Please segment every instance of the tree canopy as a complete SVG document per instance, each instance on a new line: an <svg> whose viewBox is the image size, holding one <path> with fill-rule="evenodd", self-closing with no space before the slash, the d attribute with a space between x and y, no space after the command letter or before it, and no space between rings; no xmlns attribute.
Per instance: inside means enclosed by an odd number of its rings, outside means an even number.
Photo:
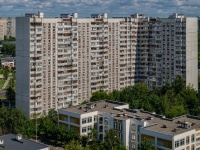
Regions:
<svg viewBox="0 0 200 150"><path fill-rule="evenodd" d="M16 53L15 55L16 51L16 48L14 44L3 44L2 49L1 47L1 52L6 55L12 55L10 56L15 57Z"/></svg>
<svg viewBox="0 0 200 150"><path fill-rule="evenodd" d="M93 101L108 99L128 103L131 109L142 109L164 115L167 117L171 118L179 116L184 114L199 115L200 117L200 96L196 90L195 90L190 86L185 86L185 82L182 80L180 76L176 76L175 80L171 85L167 81L166 85L161 88L155 88L151 90L148 86L143 83L138 83L133 86L126 87L119 91L118 90L108 93L101 91L94 92L90 100Z"/></svg>
<svg viewBox="0 0 200 150"><path fill-rule="evenodd" d="M139 144L138 150L157 150L153 145L151 142L152 141L145 141L147 140L143 141Z"/></svg>

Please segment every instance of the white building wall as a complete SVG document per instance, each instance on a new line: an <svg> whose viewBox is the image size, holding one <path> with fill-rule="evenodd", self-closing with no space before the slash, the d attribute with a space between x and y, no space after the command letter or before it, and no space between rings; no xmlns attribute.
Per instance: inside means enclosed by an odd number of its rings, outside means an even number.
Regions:
<svg viewBox="0 0 200 150"><path fill-rule="evenodd" d="M94 129L94 122L95 124L94 120L94 116L98 116L98 111L94 111L96 112L91 112L86 114L82 114L80 117L80 135L86 135L90 132L88 132L88 127L87 129L88 126L92 126ZM90 117L92 117L92 122L88 123L88 121L86 124L82 124L82 119L86 118L87 119ZM82 133L82 128L85 127L86 127L86 130L87 130L86 133Z"/></svg>
<svg viewBox="0 0 200 150"><path fill-rule="evenodd" d="M131 138L130 140L130 136L131 128L130 127L131 125L130 121L131 123L130 119L126 119L128 120L124 120L122 125L123 129L122 132L123 130L122 137L123 135L122 140L124 141L122 141L124 145L124 147L125 145L127 149L130 149L131 147L131 145L129 145Z"/></svg>
<svg viewBox="0 0 200 150"><path fill-rule="evenodd" d="M194 87L197 91L198 89L198 36L198 19L196 18L186 18L186 84L189 85L189 84Z"/></svg>

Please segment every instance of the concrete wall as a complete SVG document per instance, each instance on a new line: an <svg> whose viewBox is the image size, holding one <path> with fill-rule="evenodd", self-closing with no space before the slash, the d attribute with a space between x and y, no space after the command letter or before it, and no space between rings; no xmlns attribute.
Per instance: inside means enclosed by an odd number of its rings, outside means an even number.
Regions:
<svg viewBox="0 0 200 150"><path fill-rule="evenodd" d="M182 146L180 146L176 149L184 149L188 146L192 146L190 145L195 144L195 140L192 144L191 139L191 135L194 134L195 136L195 130L190 130L192 131L185 132L181 134L175 135L173 138L173 147L171 148L175 149L175 143L174 145L175 141L176 141L184 138L185 140L185 144ZM186 145L186 137L189 136L190 136L190 140L189 144Z"/></svg>
<svg viewBox="0 0 200 150"><path fill-rule="evenodd" d="M186 18L186 85L192 85L197 91L198 89L198 36L198 22L197 18Z"/></svg>
<svg viewBox="0 0 200 150"><path fill-rule="evenodd" d="M129 145L129 144L131 140L130 131L131 133L130 129L131 125L130 123L130 119L126 119L128 120L124 120L123 123L122 127L123 129L123 135L121 136L123 136L122 140L123 138L123 143L127 148L128 149L132 148L131 147L131 145Z"/></svg>
<svg viewBox="0 0 200 150"><path fill-rule="evenodd" d="M30 86L30 42L30 27L29 18L22 17L24 18L17 18L16 21L16 38L17 36L16 43L16 108L18 108L22 110L27 117L29 117L30 107L30 90L29 92Z"/></svg>

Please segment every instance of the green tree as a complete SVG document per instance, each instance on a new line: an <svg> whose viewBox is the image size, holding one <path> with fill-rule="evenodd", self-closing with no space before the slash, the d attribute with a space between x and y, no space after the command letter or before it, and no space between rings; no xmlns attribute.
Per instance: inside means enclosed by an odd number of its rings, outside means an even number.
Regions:
<svg viewBox="0 0 200 150"><path fill-rule="evenodd" d="M25 129L24 127L25 127L26 120L27 120L23 113L20 110L16 109L12 109L8 111L9 116L7 121L7 125L11 133L18 134L23 133Z"/></svg>
<svg viewBox="0 0 200 150"><path fill-rule="evenodd" d="M153 145L151 142L152 141L149 141L145 140L141 142L138 148L138 150L157 150Z"/></svg>
<svg viewBox="0 0 200 150"><path fill-rule="evenodd" d="M198 32L198 69L200 69L200 29Z"/></svg>
<svg viewBox="0 0 200 150"><path fill-rule="evenodd" d="M6 67L3 69L3 73L4 79L7 79L9 74L9 70L8 67Z"/></svg>
<svg viewBox="0 0 200 150"><path fill-rule="evenodd" d="M164 94L162 95L166 94L167 91L171 89L171 87L169 81L167 81L165 85L161 88L161 94Z"/></svg>
<svg viewBox="0 0 200 150"><path fill-rule="evenodd" d="M7 110L4 106L0 108L0 135L6 134L8 133L7 129L8 131L7 125L7 121L9 117L9 115Z"/></svg>
<svg viewBox="0 0 200 150"><path fill-rule="evenodd" d="M189 109L189 113L192 115L196 115L200 114L200 113L196 111L196 107L197 109L200 105L200 102L198 98L198 94L196 90L195 90L190 86L188 86L184 89L183 89L181 93L180 94L180 95L184 101L183 100L183 104L188 111Z"/></svg>
<svg viewBox="0 0 200 150"><path fill-rule="evenodd" d="M6 98L9 100L15 100L15 92L12 87L8 87L6 90Z"/></svg>
<svg viewBox="0 0 200 150"><path fill-rule="evenodd" d="M111 92L112 98L113 100L120 101L120 97L121 91L117 90L113 90L112 94Z"/></svg>
<svg viewBox="0 0 200 150"><path fill-rule="evenodd" d="M182 106L172 106L171 109L170 109L168 114L167 117L172 118L183 115L188 113L186 109Z"/></svg>
<svg viewBox="0 0 200 150"><path fill-rule="evenodd" d="M94 92L93 92L91 97L90 100L92 102L101 100L110 99L110 95L106 92L102 90Z"/></svg>
<svg viewBox="0 0 200 150"><path fill-rule="evenodd" d="M83 150L83 148L81 144L77 141L72 140L72 141L70 142L65 146L65 150Z"/></svg>
<svg viewBox="0 0 200 150"><path fill-rule="evenodd" d="M10 56L15 57L16 49L15 45L13 44L3 44L2 49L1 47L1 52L6 55L12 55Z"/></svg>
<svg viewBox="0 0 200 150"><path fill-rule="evenodd" d="M200 90L200 75L198 75L198 92ZM200 54L200 53L199 53ZM200 57L200 56L199 57ZM200 58L199 59L200 59ZM200 64L199 64L200 65ZM199 66L200 67L200 66Z"/></svg>
<svg viewBox="0 0 200 150"><path fill-rule="evenodd" d="M56 110L55 109L51 109L48 113L48 117L53 123L57 123L58 121L58 114Z"/></svg>
<svg viewBox="0 0 200 150"><path fill-rule="evenodd" d="M90 150L89 147L84 147L78 142L80 141L71 140L73 141L71 141L65 146L65 150Z"/></svg>
<svg viewBox="0 0 200 150"><path fill-rule="evenodd" d="M125 102L130 104L130 108L134 108L132 109L138 108L142 108L143 104L141 103L144 103L147 99L150 93L150 90L146 84L142 83L138 83L133 86L127 87L125 87L121 92L120 97L120 101Z"/></svg>
<svg viewBox="0 0 200 150"><path fill-rule="evenodd" d="M24 136L22 137L29 138L35 138L35 130L36 126L35 122L34 122L31 120L27 119L26 121L25 119L24 127L24 131L20 133Z"/></svg>
<svg viewBox="0 0 200 150"><path fill-rule="evenodd" d="M177 94L181 92L185 87L186 89L186 84L184 80L183 80L181 76L176 76L175 80L172 84L172 88L174 89L175 94Z"/></svg>
<svg viewBox="0 0 200 150"><path fill-rule="evenodd" d="M126 147L123 146L121 141L118 136L116 131L114 129L110 129L106 135L105 136L103 146L104 144L104 149L107 150L107 149L116 150L126 150Z"/></svg>

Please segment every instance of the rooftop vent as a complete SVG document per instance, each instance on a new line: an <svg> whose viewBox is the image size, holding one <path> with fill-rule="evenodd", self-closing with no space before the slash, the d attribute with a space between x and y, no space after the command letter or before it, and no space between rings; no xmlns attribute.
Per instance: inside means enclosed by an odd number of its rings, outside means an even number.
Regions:
<svg viewBox="0 0 200 150"><path fill-rule="evenodd" d="M124 112L124 109L120 109L121 112Z"/></svg>
<svg viewBox="0 0 200 150"><path fill-rule="evenodd" d="M3 145L4 144L4 140L0 139L0 145Z"/></svg>
<svg viewBox="0 0 200 150"><path fill-rule="evenodd" d="M197 123L192 123L191 126L195 126L196 124Z"/></svg>
<svg viewBox="0 0 200 150"><path fill-rule="evenodd" d="M60 14L60 18L70 18L71 17L70 14Z"/></svg>
<svg viewBox="0 0 200 150"><path fill-rule="evenodd" d="M92 103L88 103L90 104L86 104L86 107L90 109L94 108L94 104Z"/></svg>
<svg viewBox="0 0 200 150"><path fill-rule="evenodd" d="M176 132L180 130L181 129L175 128L171 131Z"/></svg>
<svg viewBox="0 0 200 150"><path fill-rule="evenodd" d="M144 118L142 115L141 117L138 117L134 118L141 121L145 119Z"/></svg>
<svg viewBox="0 0 200 150"><path fill-rule="evenodd" d="M117 114L117 117L119 117L123 116L123 114Z"/></svg>
<svg viewBox="0 0 200 150"><path fill-rule="evenodd" d="M127 116L126 112L125 114L124 112L123 116Z"/></svg>
<svg viewBox="0 0 200 150"><path fill-rule="evenodd" d="M164 115L160 117L162 118L167 118L164 116Z"/></svg>
<svg viewBox="0 0 200 150"><path fill-rule="evenodd" d="M108 107L107 103L105 106L104 104L104 108Z"/></svg>
<svg viewBox="0 0 200 150"><path fill-rule="evenodd" d="M187 129L191 127L192 123L184 121L184 122L181 123L181 127Z"/></svg>
<svg viewBox="0 0 200 150"><path fill-rule="evenodd" d="M20 141L22 139L22 135L18 134L16 136L16 140Z"/></svg>
<svg viewBox="0 0 200 150"><path fill-rule="evenodd" d="M149 120L153 120L153 117L150 116L146 119Z"/></svg>
<svg viewBox="0 0 200 150"><path fill-rule="evenodd" d="M33 14L25 14L25 17L35 17L37 15Z"/></svg>

